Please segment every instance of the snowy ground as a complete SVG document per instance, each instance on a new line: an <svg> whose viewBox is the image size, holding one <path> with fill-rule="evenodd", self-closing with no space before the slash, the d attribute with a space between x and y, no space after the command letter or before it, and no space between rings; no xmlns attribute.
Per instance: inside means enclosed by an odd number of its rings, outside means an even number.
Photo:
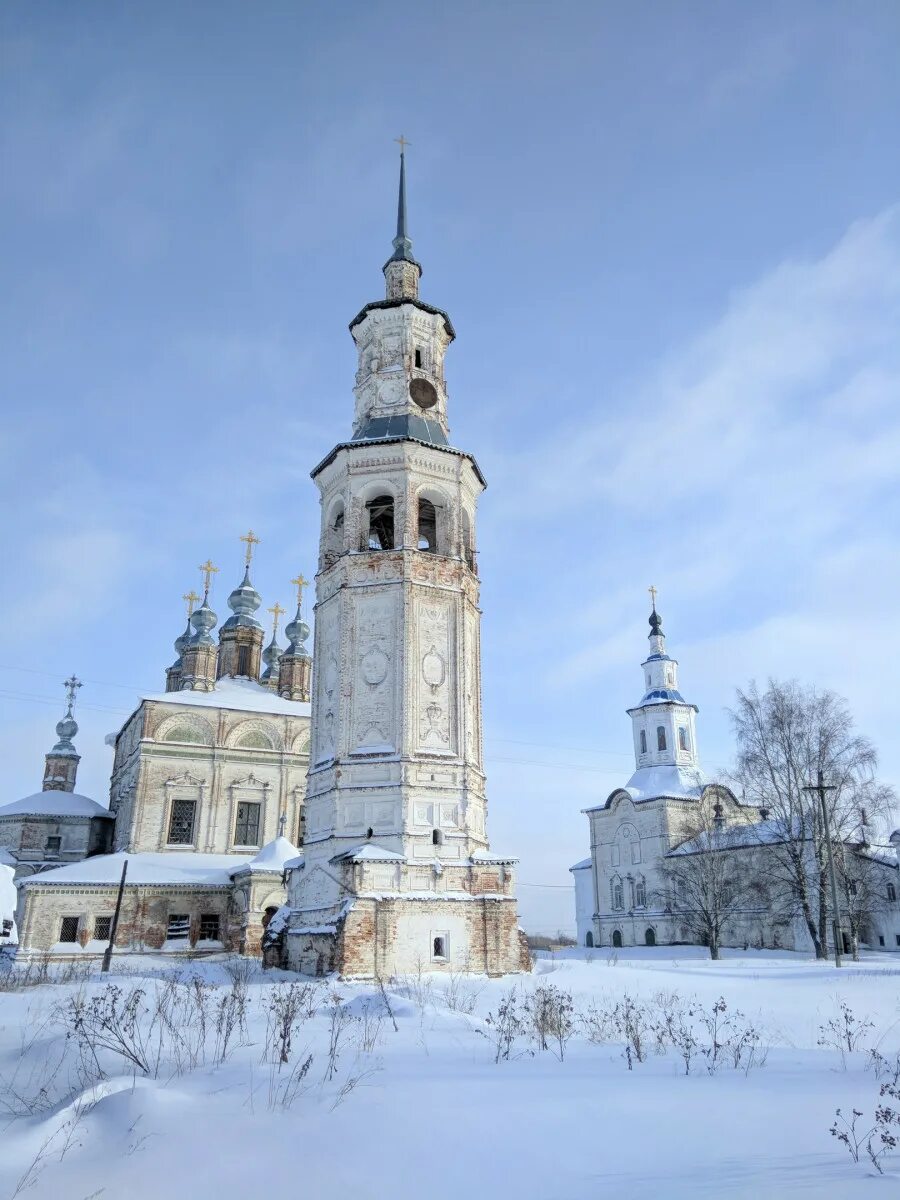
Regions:
<svg viewBox="0 0 900 1200"><path fill-rule="evenodd" d="M488 1196L521 1200L581 1200L588 1197L832 1197L895 1196L900 1182L900 1151L885 1160L883 1177L862 1161L857 1165L829 1133L836 1107L872 1112L879 1088L863 1052L846 1055L818 1044L820 1026L838 1015L840 1000L875 1026L862 1039L887 1054L900 1048L900 956L873 955L840 971L785 952L734 953L713 964L699 950L577 951L541 959L532 977L454 980L424 974L391 987L387 993L397 1033L376 988L332 982L317 985L315 1015L297 1021L286 1066L271 1063L274 1040L266 1034L270 1004L301 978L276 971L249 980L247 1036L216 1063L215 1010L233 987L224 963L186 963L177 971L182 980L200 976L210 987L198 989L209 1027L202 1051L187 986L167 986L157 959L120 966L111 980L127 997L136 986L146 991L139 1005L177 994L180 1050L170 1036L151 1078L108 1050L84 1057L54 1013L78 997L88 1003L106 987L97 977L0 993L0 1092L5 1106L0 1153L0 1200L16 1196L70 1200L186 1200L209 1196L305 1194L359 1200L455 1200ZM761 1030L766 1062L747 1071L727 1066L711 1075L699 1052L687 1077L678 1053L652 1054L629 1071L621 1042L590 1043L581 1031L569 1041L562 1059L519 1038L509 1059L497 1062L487 1018L514 984L521 995L547 983L572 994L576 1012L607 1010L626 995L652 1006L659 992L676 992L708 1011L720 996ZM333 1078L326 1080L333 1005L354 1018L341 1029Z"/></svg>

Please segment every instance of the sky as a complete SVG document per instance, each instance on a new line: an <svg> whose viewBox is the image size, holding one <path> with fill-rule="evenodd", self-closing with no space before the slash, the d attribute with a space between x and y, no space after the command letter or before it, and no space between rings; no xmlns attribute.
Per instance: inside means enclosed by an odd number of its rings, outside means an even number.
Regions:
<svg viewBox="0 0 900 1200"><path fill-rule="evenodd" d="M840 693L880 752L882 779L900 789L894 628L900 585L900 72L900 6L893 0L558 2L357 3L48 3L0 8L0 384L0 484L8 589L0 665L1 802L38 789L68 673L79 674L79 791L105 799L112 755L103 738L123 722L140 690L160 690L183 622L182 594L197 584L207 555L221 567L212 601L220 615L240 575L243 531L260 534L253 579L268 605L290 605L292 576L315 572L319 502L308 472L352 427L355 351L346 326L365 302L381 298L396 202L397 135L408 138L409 221L426 300L450 312L458 336L446 359L452 442L475 455L489 483L479 510L485 733L492 847L519 855L523 923L547 931L574 925L569 866L589 853L585 807L600 802L633 771L628 706L640 699L651 583L686 697L699 706L698 745L708 773L726 770L733 754L727 708L750 679L792 678Z"/></svg>

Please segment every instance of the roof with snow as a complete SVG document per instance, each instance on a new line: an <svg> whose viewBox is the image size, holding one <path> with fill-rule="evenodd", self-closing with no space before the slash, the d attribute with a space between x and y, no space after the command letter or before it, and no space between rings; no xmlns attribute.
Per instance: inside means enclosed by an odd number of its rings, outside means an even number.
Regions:
<svg viewBox="0 0 900 1200"><path fill-rule="evenodd" d="M705 830L695 837L688 840L668 852L666 857L675 857L706 852L710 850L724 850L776 844L787 841L787 823L779 818L770 820L727 826L720 831Z"/></svg>
<svg viewBox="0 0 900 1200"><path fill-rule="evenodd" d="M361 846L344 851L334 856L330 861L334 862L343 861L402 862L406 861L406 856L371 843L367 843Z"/></svg>
<svg viewBox="0 0 900 1200"><path fill-rule="evenodd" d="M581 811L588 812L597 811L607 808L613 798L623 792L627 793L635 803L661 798L668 798L694 800L699 798L708 782L704 774L696 768L687 770L675 765L663 765L638 768L624 787L615 789L603 804L592 807Z"/></svg>
<svg viewBox="0 0 900 1200"><path fill-rule="evenodd" d="M18 886L92 885L101 886L117 886L120 880L124 863L129 862L125 885L176 885L222 887L230 886L232 874L249 863L248 859L233 855L186 852L156 853L117 853L96 856L18 880Z"/></svg>
<svg viewBox="0 0 900 1200"><path fill-rule="evenodd" d="M256 856L237 868L231 873L236 874L247 872L282 872L288 863L296 860L301 853L286 837L280 836L265 845Z"/></svg>
<svg viewBox="0 0 900 1200"><path fill-rule="evenodd" d="M96 817L113 819L113 815L107 807L86 796L77 793L52 790L38 792L6 805L0 807L0 819L24 815L83 818L91 818Z"/></svg>
<svg viewBox="0 0 900 1200"><path fill-rule="evenodd" d="M588 869L592 866L592 859L589 857L580 861L569 868L570 872L572 871Z"/></svg>
<svg viewBox="0 0 900 1200"><path fill-rule="evenodd" d="M311 715L311 703L284 699L275 692L248 678L223 677L216 682L214 689L210 692L187 690L171 692L143 694L140 700L183 706L222 708L244 711L306 717Z"/></svg>
<svg viewBox="0 0 900 1200"><path fill-rule="evenodd" d="M662 687L648 691L637 705L626 711L630 714L642 708L669 703L677 703L685 705L699 711L696 706L686 701L680 692L674 689Z"/></svg>

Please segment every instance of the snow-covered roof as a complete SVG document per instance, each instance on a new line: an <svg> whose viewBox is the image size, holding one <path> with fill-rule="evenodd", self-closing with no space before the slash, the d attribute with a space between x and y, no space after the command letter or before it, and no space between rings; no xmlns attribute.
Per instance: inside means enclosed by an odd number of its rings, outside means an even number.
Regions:
<svg viewBox="0 0 900 1200"><path fill-rule="evenodd" d="M186 852L155 853L117 853L96 856L18 880L18 886L47 885L118 885L124 862L129 861L125 885L170 885L175 884L215 886L229 886L232 874L250 860L233 855Z"/></svg>
<svg viewBox="0 0 900 1200"><path fill-rule="evenodd" d="M496 865L517 864L519 860L517 857L501 855L481 850L477 850L472 852L469 860L475 865L493 864Z"/></svg>
<svg viewBox="0 0 900 1200"><path fill-rule="evenodd" d="M216 681L214 689L210 692L187 690L171 692L143 694L140 700L183 706L226 708L242 711L297 716L311 716L311 704L284 699L275 692L248 678L224 677Z"/></svg>
<svg viewBox="0 0 900 1200"><path fill-rule="evenodd" d="M232 873L236 875L243 872L280 872L284 870L287 863L295 861L301 852L285 837L279 836L265 845L256 856L240 866Z"/></svg>
<svg viewBox="0 0 900 1200"><path fill-rule="evenodd" d="M568 869L571 871L581 870L590 868L592 864L592 859L589 857L580 861Z"/></svg>
<svg viewBox="0 0 900 1200"><path fill-rule="evenodd" d="M344 851L334 856L330 861L335 862L344 860L382 862L406 862L406 856L368 842L361 846Z"/></svg>
<svg viewBox="0 0 900 1200"><path fill-rule="evenodd" d="M624 788L615 789L611 796L623 791L628 794L635 803L666 797L678 799L698 799L708 781L702 772L695 768L687 770L674 765L642 767L635 771ZM608 799L604 804L583 810L585 812L598 811L608 805Z"/></svg>
<svg viewBox="0 0 900 1200"><path fill-rule="evenodd" d="M89 818L98 817L113 819L113 815L107 807L82 794L52 790L39 792L0 807L0 819L22 815Z"/></svg>
<svg viewBox="0 0 900 1200"><path fill-rule="evenodd" d="M660 687L648 691L634 708L640 708L669 703L688 704L679 691L670 688ZM632 708L629 712L634 711Z"/></svg>

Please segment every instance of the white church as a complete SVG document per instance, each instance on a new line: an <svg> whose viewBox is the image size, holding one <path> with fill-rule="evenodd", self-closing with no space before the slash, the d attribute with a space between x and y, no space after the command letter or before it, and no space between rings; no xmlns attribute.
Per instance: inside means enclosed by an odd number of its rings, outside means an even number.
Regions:
<svg viewBox="0 0 900 1200"><path fill-rule="evenodd" d="M641 663L643 696L627 713L631 720L635 770L624 786L614 789L603 803L584 810L589 822L590 855L570 868L574 882L578 944L585 947L650 946L696 942L696 935L674 896L665 870L674 857L722 852L738 856L742 867L752 869L759 881L754 902L728 916L722 945L812 950L808 930L799 912L774 904L766 894L766 847L779 837L778 822L770 819L766 810L742 803L726 785L707 779L698 754L696 721L698 710L679 690L678 662L667 653L661 618L656 610L655 589L650 589L653 597L647 658ZM847 843L848 854L865 856L867 868L878 871L881 903L867 916L863 939L874 948L900 950L900 883L898 879L899 832L894 833L887 848ZM708 836L687 836L685 832L701 804L715 812L718 849L711 851Z"/></svg>

